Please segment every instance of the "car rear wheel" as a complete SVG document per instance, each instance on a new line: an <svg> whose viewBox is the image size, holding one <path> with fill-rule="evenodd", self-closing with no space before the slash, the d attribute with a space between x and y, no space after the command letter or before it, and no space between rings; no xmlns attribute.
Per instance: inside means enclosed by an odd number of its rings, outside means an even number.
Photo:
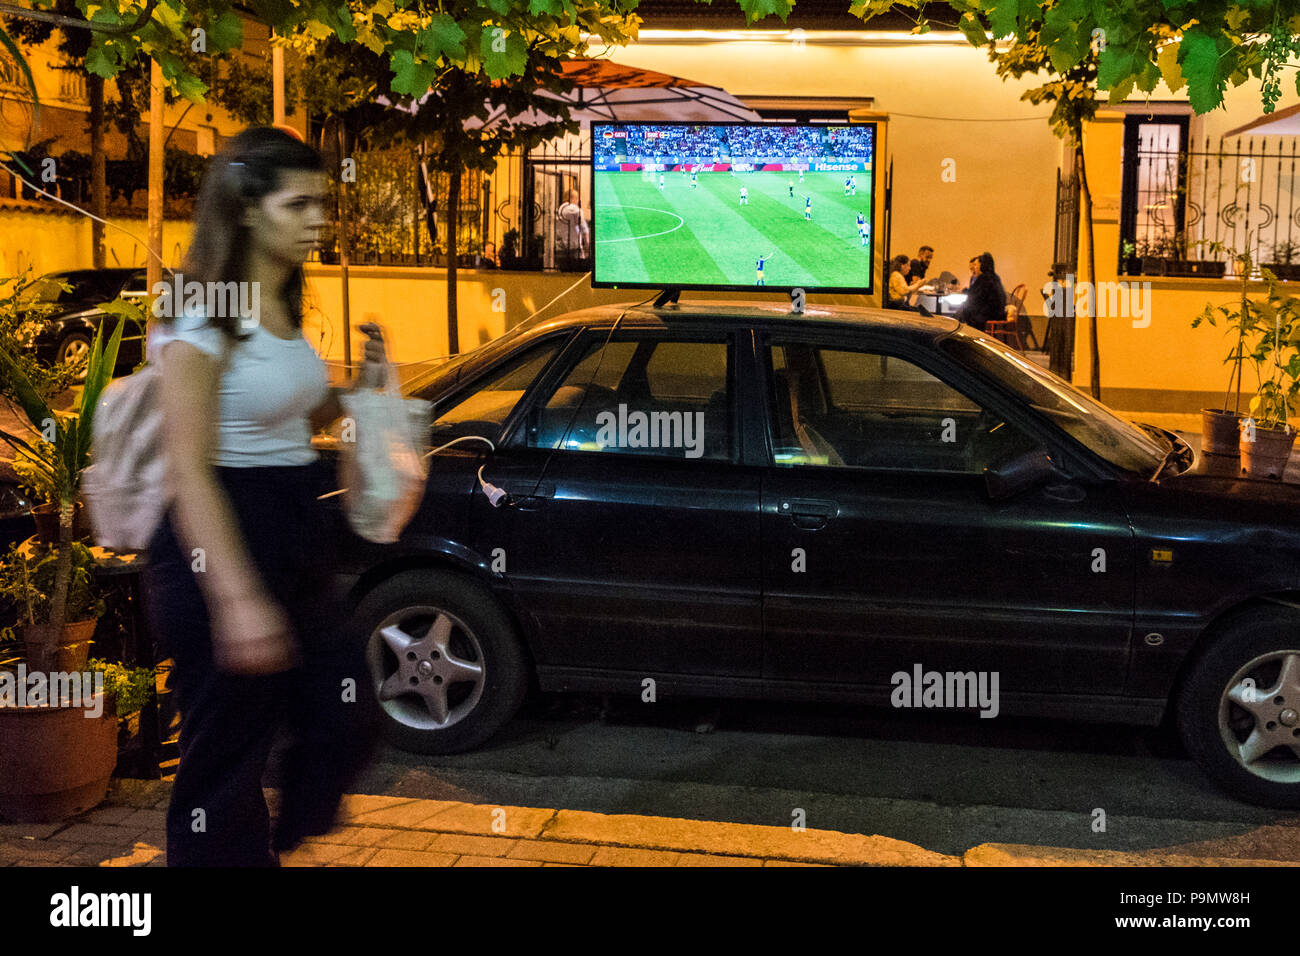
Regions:
<svg viewBox="0 0 1300 956"><path fill-rule="evenodd" d="M526 695L528 667L521 643L509 618L487 589L465 576L443 571L421 570L400 573L379 585L364 598L357 610L358 620L367 633L367 660L383 717L386 737L400 749L427 754L455 753L470 749L486 741L514 715Z"/></svg>
<svg viewBox="0 0 1300 956"><path fill-rule="evenodd" d="M84 380L92 344L91 338L86 334L78 332L64 336L59 342L57 350L57 362L64 364L79 364L81 367L76 377L78 381Z"/></svg>
<svg viewBox="0 0 1300 956"><path fill-rule="evenodd" d="M1300 611L1280 606L1248 609L1223 624L1217 637L1192 664L1178 701L1178 726L1184 745L1211 779L1234 796L1260 805L1279 808L1300 808Z"/></svg>

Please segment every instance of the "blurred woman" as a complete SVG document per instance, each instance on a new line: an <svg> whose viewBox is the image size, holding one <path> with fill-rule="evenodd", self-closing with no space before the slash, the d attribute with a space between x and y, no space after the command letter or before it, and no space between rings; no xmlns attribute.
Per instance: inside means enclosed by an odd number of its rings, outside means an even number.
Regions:
<svg viewBox="0 0 1300 956"><path fill-rule="evenodd" d="M170 507L151 547L147 580L152 626L175 665L171 676L181 712L180 760L167 817L167 863L172 866L277 866L278 854L331 827L341 796L363 768L375 739L376 712L360 639L339 623L348 617L329 585L334 542L322 503L310 435L340 414L324 365L302 334L303 261L320 237L327 183L324 161L314 149L280 129L251 128L234 137L210 163L197 203L192 244L183 267L185 283L238 283L243 301L255 303L254 315L175 306L150 332L150 358L160 365ZM274 836L261 782L272 744L282 729L291 741L281 766L281 804ZM385 355L377 327L364 327L368 335L362 381L377 385Z"/></svg>

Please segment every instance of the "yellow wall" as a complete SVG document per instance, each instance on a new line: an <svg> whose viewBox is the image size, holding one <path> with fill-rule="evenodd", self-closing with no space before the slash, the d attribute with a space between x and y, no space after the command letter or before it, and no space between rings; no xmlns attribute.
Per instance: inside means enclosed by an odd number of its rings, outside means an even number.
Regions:
<svg viewBox="0 0 1300 956"><path fill-rule="evenodd" d="M447 355L446 270L429 268L352 267L349 271L349 307L354 361L360 358L362 336L354 330L371 315L386 328L390 358L397 363L416 363ZM469 350L494 338L544 308L551 315L602 304L635 303L654 297L656 290L592 290L588 278L572 274L460 270L458 274L458 333L461 351ZM308 282L308 308L303 328L310 342L326 357L340 362L344 356L340 269L336 266L309 265L306 271ZM808 296L808 304L867 305L865 296ZM689 297L716 300L773 302L773 296L700 293Z"/></svg>
<svg viewBox="0 0 1300 956"><path fill-rule="evenodd" d="M91 220L74 213L30 211L35 203L7 200L0 203L0 276L15 275L31 264L36 274L72 269L92 267ZM143 241L148 233L146 221L109 218L110 227L105 230L108 266L143 266L146 262L145 247L130 237L129 232ZM192 227L188 221L165 221L163 232L163 261L169 268L180 264L183 251L189 245ZM49 203L40 203L47 210Z"/></svg>

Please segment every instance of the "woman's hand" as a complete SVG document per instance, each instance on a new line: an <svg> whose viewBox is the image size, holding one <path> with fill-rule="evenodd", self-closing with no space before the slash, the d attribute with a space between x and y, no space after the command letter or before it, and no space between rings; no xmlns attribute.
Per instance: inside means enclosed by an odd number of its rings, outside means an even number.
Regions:
<svg viewBox="0 0 1300 956"><path fill-rule="evenodd" d="M241 675L261 675L278 673L293 668L299 661L298 649L292 635L289 621L281 606L268 596L255 595L227 602L217 602L212 611L212 636L214 661L219 670Z"/></svg>
<svg viewBox="0 0 1300 956"><path fill-rule="evenodd" d="M360 331L368 337L365 346L361 373L358 379L358 386L365 388L377 388L383 386L387 363L386 350L381 326L371 320L358 327Z"/></svg>

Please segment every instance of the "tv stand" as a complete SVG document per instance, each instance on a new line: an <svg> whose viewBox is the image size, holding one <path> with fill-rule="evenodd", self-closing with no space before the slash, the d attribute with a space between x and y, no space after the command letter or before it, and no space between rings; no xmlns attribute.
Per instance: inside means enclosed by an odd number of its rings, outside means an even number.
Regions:
<svg viewBox="0 0 1300 956"><path fill-rule="evenodd" d="M667 288L660 292L653 304L653 308L658 309L664 308L670 304L677 304L681 290L676 288Z"/></svg>

